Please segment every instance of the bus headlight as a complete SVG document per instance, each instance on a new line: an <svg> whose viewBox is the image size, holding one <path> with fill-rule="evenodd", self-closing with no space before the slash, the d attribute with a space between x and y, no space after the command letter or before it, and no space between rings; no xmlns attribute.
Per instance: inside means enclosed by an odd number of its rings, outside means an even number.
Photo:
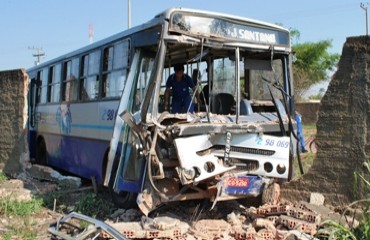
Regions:
<svg viewBox="0 0 370 240"><path fill-rule="evenodd" d="M286 168L285 165L280 163L279 165L278 163L277 169L276 169L279 174L282 174L286 172Z"/></svg>

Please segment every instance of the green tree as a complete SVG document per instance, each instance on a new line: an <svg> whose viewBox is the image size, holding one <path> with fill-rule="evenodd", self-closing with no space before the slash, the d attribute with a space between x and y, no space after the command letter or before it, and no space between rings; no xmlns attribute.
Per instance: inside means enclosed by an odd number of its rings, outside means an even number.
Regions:
<svg viewBox="0 0 370 240"><path fill-rule="evenodd" d="M298 43L300 32L295 29L291 29L292 43L292 49L295 54L295 60L293 63L293 73L295 88L295 94L297 99L299 100L304 92L310 87L315 84L322 81L328 80L329 76L329 72L334 70L341 55L337 54L332 54L327 51L332 45L332 40L323 40L316 42L312 42Z"/></svg>

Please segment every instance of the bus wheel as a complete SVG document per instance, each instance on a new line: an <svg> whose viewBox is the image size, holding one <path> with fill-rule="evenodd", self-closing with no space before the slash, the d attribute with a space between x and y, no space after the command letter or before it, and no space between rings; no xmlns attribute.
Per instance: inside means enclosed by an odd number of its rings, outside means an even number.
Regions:
<svg viewBox="0 0 370 240"><path fill-rule="evenodd" d="M47 155L48 157L46 146L44 139L40 139L36 144L36 162L37 164L46 165L47 163Z"/></svg>
<svg viewBox="0 0 370 240"><path fill-rule="evenodd" d="M116 207L127 209L135 208L137 207L136 204L136 200L137 194L132 192L121 191L120 193L116 193L112 188L110 188L112 200Z"/></svg>

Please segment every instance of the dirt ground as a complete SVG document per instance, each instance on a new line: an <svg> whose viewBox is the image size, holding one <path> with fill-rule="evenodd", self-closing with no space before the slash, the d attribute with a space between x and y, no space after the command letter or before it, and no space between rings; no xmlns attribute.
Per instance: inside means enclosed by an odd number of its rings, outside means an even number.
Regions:
<svg viewBox="0 0 370 240"><path fill-rule="evenodd" d="M108 221L114 226L121 228L120 232L128 232L133 226L121 224L137 224L154 220L159 217L165 217L169 219L165 221L164 226L169 225L169 221L173 224L180 219L182 224L189 226L194 222L207 221L200 224L204 227L196 231L196 227L191 230L186 230L186 237L180 238L169 238L173 239L221 239L222 233L216 231L228 228L233 229L233 225L231 221L241 222L246 220L251 209L255 211L258 204L255 200L240 202L236 201L218 202L211 211L212 203L207 201L190 201L173 203L159 208L147 217L143 216L137 209L120 209L112 206L110 213L100 214L95 218L104 221ZM8 231L14 231L13 238L2 238L5 239L59 239L52 235L47 229L54 226L63 216L76 209L77 202L90 194L94 193L93 185L85 184L78 189L68 190L58 190L58 187L53 183L28 178L21 180L10 180L0 183L0 189L9 189L13 187L15 194L27 198L29 194L33 197L42 197L46 199L53 196L64 196L53 203L55 204L42 208L41 211L27 218L22 218L0 214L0 239ZM111 205L109 192L103 189L99 189L96 196L103 201L107 205ZM18 233L15 229L37 233L37 237L25 238L20 235L14 236ZM201 236L205 231L207 236L207 234L221 234L220 236L197 238L193 236ZM276 228L275 231L285 237L288 233L287 231ZM141 234L157 233L159 229L154 229ZM232 237L226 235L223 239L237 239L234 234ZM149 237L143 239L170 239L168 238L157 238ZM32 194L29 190L36 191L41 194ZM132 230L138 234L144 231L138 230ZM220 226L215 230L215 224ZM161 231L167 228L162 226ZM230 220L232 215L235 220ZM90 213L83 212L82 213L88 215ZM273 238L276 239L287 239L285 238ZM180 228L180 223L176 227ZM20 230L18 234L23 234ZM185 230L176 230L177 232ZM283 203L284 199L279 202Z"/></svg>

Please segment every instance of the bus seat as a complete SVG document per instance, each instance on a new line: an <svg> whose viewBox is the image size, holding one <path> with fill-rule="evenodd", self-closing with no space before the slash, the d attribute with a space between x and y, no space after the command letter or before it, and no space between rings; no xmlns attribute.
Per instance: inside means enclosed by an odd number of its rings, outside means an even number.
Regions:
<svg viewBox="0 0 370 240"><path fill-rule="evenodd" d="M231 94L227 93L219 93L214 97L211 108L213 113L220 114L230 114L233 112L232 108L234 107L235 103L234 97Z"/></svg>
<svg viewBox="0 0 370 240"><path fill-rule="evenodd" d="M194 83L195 87L198 83L199 82L200 84L201 76L200 71L197 69L193 69L192 75L192 79Z"/></svg>
<svg viewBox="0 0 370 240"><path fill-rule="evenodd" d="M244 99L242 99L240 103L240 115L248 115L254 112L253 111L253 110L251 105L249 101L250 100Z"/></svg>

